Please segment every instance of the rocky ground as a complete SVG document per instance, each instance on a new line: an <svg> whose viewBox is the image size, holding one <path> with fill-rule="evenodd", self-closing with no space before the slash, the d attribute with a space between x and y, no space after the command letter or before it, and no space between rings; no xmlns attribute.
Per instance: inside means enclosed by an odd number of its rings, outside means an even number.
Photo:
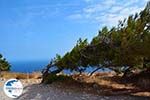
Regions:
<svg viewBox="0 0 150 100"><path fill-rule="evenodd" d="M104 96L88 92L83 90L84 91L77 91L81 89L72 88L70 89L65 88L68 86L63 86L66 84L61 85L61 83L55 83L47 85L40 84L40 79L27 79L29 80L23 79L25 80L21 80L24 86L24 90L22 95L17 99L15 100L150 100L150 98L148 97L137 96L123 95L108 96ZM12 100L12 99L7 97L4 93L3 91L3 87L4 81L2 82L1 80L0 85L0 100Z"/></svg>

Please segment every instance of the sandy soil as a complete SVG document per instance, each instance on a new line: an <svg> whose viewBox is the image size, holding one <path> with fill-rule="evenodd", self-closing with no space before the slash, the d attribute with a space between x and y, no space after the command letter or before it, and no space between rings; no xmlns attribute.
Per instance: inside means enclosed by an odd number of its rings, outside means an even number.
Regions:
<svg viewBox="0 0 150 100"><path fill-rule="evenodd" d="M25 80L21 80L24 86L24 90L22 95L17 99L15 100L150 100L150 98L146 97L139 97L126 95L106 96L101 96L93 93L89 93L85 91L78 91L78 89L76 90L75 88L69 89L65 88L68 86L64 87L64 83L62 86L60 83L58 83L47 85L40 84L40 79L28 79L30 80L23 79ZM5 95L3 91L3 87L4 81L2 82L1 80L0 85L0 100L12 100Z"/></svg>

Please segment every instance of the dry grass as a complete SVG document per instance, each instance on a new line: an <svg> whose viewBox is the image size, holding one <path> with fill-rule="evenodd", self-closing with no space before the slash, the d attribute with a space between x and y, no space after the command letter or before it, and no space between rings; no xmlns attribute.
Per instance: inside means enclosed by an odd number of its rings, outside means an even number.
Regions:
<svg viewBox="0 0 150 100"><path fill-rule="evenodd" d="M86 74L80 74L82 75L76 74L77 75L67 76L70 77L68 80L64 79L64 78L68 78L64 76L59 76L62 80L62 77L63 77L64 81L54 83L60 83L60 86L66 89L69 89L79 91L84 91L100 95L130 95L143 96L147 97L146 96L150 97L150 90L147 90L141 89L130 83L125 83L120 81L121 77L116 75L113 73L96 73L91 76L90 76ZM32 83L32 82L36 83L36 80L38 84L41 78L41 73L34 72L34 73L29 74L21 73L3 72L2 75L3 78L8 79L12 78L23 79L21 80L25 82L23 83ZM143 83L142 81L141 85Z"/></svg>
<svg viewBox="0 0 150 100"><path fill-rule="evenodd" d="M80 81L84 84L85 83L91 84L92 88L95 88L92 90L97 91L99 91L98 94L103 95L128 95L145 96L149 96L150 98L150 90L145 90L142 88L140 88L131 83L122 82L121 79L122 79L121 76L117 76L116 74L112 73L108 72L110 73L95 73L94 75L90 76L84 74L82 75L75 75L72 77L76 80Z"/></svg>
<svg viewBox="0 0 150 100"><path fill-rule="evenodd" d="M23 73L18 73L14 72L16 73L12 72L2 72L1 76L3 77L1 78L8 79L12 78L21 79L37 79L41 78L41 74L38 72L34 72L29 74Z"/></svg>

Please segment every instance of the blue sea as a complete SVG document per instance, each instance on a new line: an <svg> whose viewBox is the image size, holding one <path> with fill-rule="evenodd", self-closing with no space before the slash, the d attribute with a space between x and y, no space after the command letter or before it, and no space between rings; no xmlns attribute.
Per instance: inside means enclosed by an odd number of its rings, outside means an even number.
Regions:
<svg viewBox="0 0 150 100"><path fill-rule="evenodd" d="M40 73L42 69L46 67L45 66L50 62L48 61L16 61L14 62L10 62L11 66L11 71L14 72L30 73L35 72L39 72L40 70ZM85 72L90 73L88 72L92 72L95 68L90 67L88 68L87 68ZM99 70L99 72L105 72L110 71L110 70L106 68L103 70ZM72 73L68 70L64 70L64 73L68 74Z"/></svg>
<svg viewBox="0 0 150 100"><path fill-rule="evenodd" d="M11 66L11 71L14 72L19 72L28 73L40 71L44 68L45 68L45 66L50 62L48 61L13 61L15 62L10 62Z"/></svg>

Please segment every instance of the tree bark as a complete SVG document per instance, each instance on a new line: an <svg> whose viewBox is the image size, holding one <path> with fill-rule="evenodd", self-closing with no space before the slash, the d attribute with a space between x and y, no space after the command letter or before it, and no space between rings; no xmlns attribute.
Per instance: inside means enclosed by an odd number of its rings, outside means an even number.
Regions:
<svg viewBox="0 0 150 100"><path fill-rule="evenodd" d="M46 78L50 75L55 75L63 70L63 68L62 68L52 71L49 73L49 71L45 71L47 72L43 74L43 77L41 83L46 83L44 82L49 80Z"/></svg>
<svg viewBox="0 0 150 100"><path fill-rule="evenodd" d="M101 69L103 67L100 67L96 69L90 73L90 77L91 76L97 71Z"/></svg>
<svg viewBox="0 0 150 100"><path fill-rule="evenodd" d="M64 68L60 68L58 69L53 71L49 74L56 74L62 71L63 69Z"/></svg>
<svg viewBox="0 0 150 100"><path fill-rule="evenodd" d="M123 78L127 78L128 74L131 72L131 68L133 67L128 67L130 68L126 69L122 77Z"/></svg>

